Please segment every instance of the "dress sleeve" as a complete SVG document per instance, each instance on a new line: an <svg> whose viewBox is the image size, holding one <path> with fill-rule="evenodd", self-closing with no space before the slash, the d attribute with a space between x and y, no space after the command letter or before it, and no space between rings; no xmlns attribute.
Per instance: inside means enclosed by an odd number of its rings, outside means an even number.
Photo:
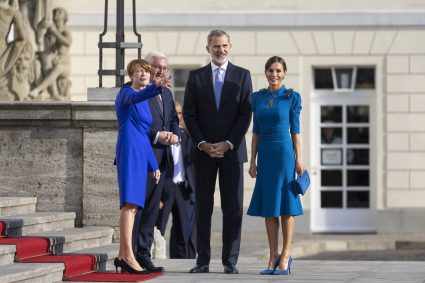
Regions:
<svg viewBox="0 0 425 283"><path fill-rule="evenodd" d="M123 96L123 104L126 105L131 104L135 104L151 98L161 93L162 93L162 88L157 88L153 83L140 91L131 91L131 89L130 88L126 88L126 95Z"/></svg>
<svg viewBox="0 0 425 283"><path fill-rule="evenodd" d="M149 174L151 172L153 172L159 169L157 162L157 161L153 152L152 147L151 149L150 145L147 151L147 154L148 166L147 166Z"/></svg>
<svg viewBox="0 0 425 283"><path fill-rule="evenodd" d="M300 113L302 108L301 103L301 97L299 93L295 92L293 92L293 96L292 103L290 111L290 133L293 134L299 134L300 132Z"/></svg>
<svg viewBox="0 0 425 283"><path fill-rule="evenodd" d="M252 130L254 134L260 134L260 129L258 121L256 116L256 112L258 100L258 93L254 93L252 99L253 118L253 130Z"/></svg>

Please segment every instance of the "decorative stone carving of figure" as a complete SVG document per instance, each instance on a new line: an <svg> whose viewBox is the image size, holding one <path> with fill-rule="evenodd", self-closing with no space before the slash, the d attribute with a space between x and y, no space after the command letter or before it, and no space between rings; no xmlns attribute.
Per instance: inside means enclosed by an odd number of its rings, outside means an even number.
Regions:
<svg viewBox="0 0 425 283"><path fill-rule="evenodd" d="M31 74L31 62L33 52L32 47L28 40L23 23L22 16L18 8L19 6L17 0L0 0L0 34L2 38L0 40L0 100L22 100L27 96L30 83L32 82L34 78ZM8 36L13 23L14 29L14 34L12 42L8 42ZM14 77L16 74L18 77Z"/></svg>
<svg viewBox="0 0 425 283"><path fill-rule="evenodd" d="M51 0L39 0L35 1L31 0L19 0L19 8L23 16L23 21L26 31L28 35L28 39L31 43L33 50L38 54L44 51L44 36L46 32L48 26L52 25ZM35 81L32 83L37 84L43 79L41 69L41 62L35 55L33 61L33 69ZM29 94L29 91L26 93Z"/></svg>
<svg viewBox="0 0 425 283"><path fill-rule="evenodd" d="M30 96L35 98L39 97L40 93L46 89L50 95L50 99L57 100L65 100L70 98L69 90L71 83L68 78L70 73L70 65L69 50L72 40L70 32L67 30L65 25L68 19L68 16L66 10L62 8L55 8L53 11L53 24L48 27L45 36L45 49L40 55L43 76L43 80L30 92ZM42 20L41 25L45 24Z"/></svg>

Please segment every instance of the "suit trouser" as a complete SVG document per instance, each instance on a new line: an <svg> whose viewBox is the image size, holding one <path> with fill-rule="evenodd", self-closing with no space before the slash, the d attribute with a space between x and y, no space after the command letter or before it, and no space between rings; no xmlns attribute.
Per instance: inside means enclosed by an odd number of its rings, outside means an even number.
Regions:
<svg viewBox="0 0 425 283"><path fill-rule="evenodd" d="M243 208L243 165L237 161L228 158L228 154L237 154L237 152L229 152L222 158L211 158L204 153L200 153L195 162L195 174L197 185L196 195L197 218L197 254L198 252L197 264L202 265L208 265L211 257L211 248L210 244L211 232L211 217L213 212L214 202L214 195L217 171L219 175L219 185L220 189L221 205L223 216L223 221L222 240L223 244L222 253L222 261L223 265L236 265L239 256Z"/></svg>
<svg viewBox="0 0 425 283"><path fill-rule="evenodd" d="M147 258L151 258L151 252L150 252L153 240L153 236L154 228L158 214L159 210L159 206L160 200L161 195L164 184L164 180L163 176L165 176L166 172L161 172L161 177L157 185L154 181L150 173L147 178L146 193L145 206L143 209L139 209L136 215L135 222L133 230L133 249L136 259Z"/></svg>
<svg viewBox="0 0 425 283"><path fill-rule="evenodd" d="M172 212L172 225L170 235L169 248L170 246L170 258L178 258L180 259L195 258L196 252L195 247L196 239L192 232L196 231L195 222L195 206L194 193L187 188L185 183L174 184L171 179L166 178L163 190L163 194L167 195L167 199L163 200L163 206L159 212L156 227L160 230L162 235L164 236L169 217Z"/></svg>

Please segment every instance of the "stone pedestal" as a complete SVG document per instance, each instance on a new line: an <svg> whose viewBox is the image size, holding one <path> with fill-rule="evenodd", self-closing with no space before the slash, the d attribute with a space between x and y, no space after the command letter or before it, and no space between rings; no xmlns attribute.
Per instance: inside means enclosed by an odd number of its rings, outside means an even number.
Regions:
<svg viewBox="0 0 425 283"><path fill-rule="evenodd" d="M0 194L3 198L7 196L22 197L38 197L37 211L69 211L76 212L77 216L76 225L118 226L119 210L119 205L115 166L113 165L117 132L117 125L113 101L99 102L4 102L0 103Z"/></svg>
<svg viewBox="0 0 425 283"><path fill-rule="evenodd" d="M90 101L115 101L115 98L120 89L121 88L114 87L110 87L112 88L88 88L87 91L87 100Z"/></svg>

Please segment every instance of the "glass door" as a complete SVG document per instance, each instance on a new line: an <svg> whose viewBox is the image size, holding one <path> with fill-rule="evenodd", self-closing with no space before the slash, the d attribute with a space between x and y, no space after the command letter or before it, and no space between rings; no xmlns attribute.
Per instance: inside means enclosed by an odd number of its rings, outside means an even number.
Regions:
<svg viewBox="0 0 425 283"><path fill-rule="evenodd" d="M374 206L374 186L375 182L374 153L374 123L372 114L374 106L374 69L361 67L336 67L318 68L314 70L315 84L315 90L312 96L311 142L312 146L312 182L313 186L311 192L311 231L316 232L370 232L375 231Z"/></svg>
<svg viewBox="0 0 425 283"><path fill-rule="evenodd" d="M373 230L374 223L371 211L371 165L370 161L371 139L370 106L366 104L357 104L342 103L338 104L317 104L317 120L318 133L315 137L318 156L315 172L317 181L313 199L315 203L312 213L312 230L320 232L356 232Z"/></svg>

